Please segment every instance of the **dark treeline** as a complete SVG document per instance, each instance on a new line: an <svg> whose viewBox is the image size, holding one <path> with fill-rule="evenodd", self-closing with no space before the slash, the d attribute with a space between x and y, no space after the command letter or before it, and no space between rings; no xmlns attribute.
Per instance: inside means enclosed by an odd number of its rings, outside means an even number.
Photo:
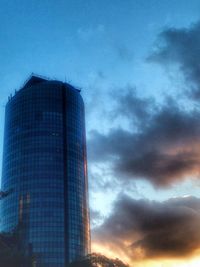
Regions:
<svg viewBox="0 0 200 267"><path fill-rule="evenodd" d="M101 254L93 253L81 259L70 264L69 263L69 267L129 267L128 265L124 264L121 260L117 259L111 259Z"/></svg>

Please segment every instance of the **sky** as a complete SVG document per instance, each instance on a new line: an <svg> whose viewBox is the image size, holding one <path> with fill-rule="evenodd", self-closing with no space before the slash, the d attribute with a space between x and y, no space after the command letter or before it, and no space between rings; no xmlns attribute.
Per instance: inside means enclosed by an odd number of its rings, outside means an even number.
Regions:
<svg viewBox="0 0 200 267"><path fill-rule="evenodd" d="M0 118L1 122L0 141L0 155L2 159L3 141L4 109L9 95L20 88L32 73L71 83L82 90L86 111L86 117L90 198L92 237L92 250L113 257L118 257L135 267L200 267L200 105L200 4L199 0L100 0L0 0Z"/></svg>

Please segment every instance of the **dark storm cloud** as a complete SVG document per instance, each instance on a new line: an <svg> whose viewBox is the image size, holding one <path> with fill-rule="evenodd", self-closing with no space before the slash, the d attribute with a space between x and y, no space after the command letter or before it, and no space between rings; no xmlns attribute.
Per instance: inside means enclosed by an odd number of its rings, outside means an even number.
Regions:
<svg viewBox="0 0 200 267"><path fill-rule="evenodd" d="M113 97L116 101L116 105L112 113L112 118L116 117L116 115L119 115L123 117L130 117L130 110L132 115L131 117L132 121L134 124L138 124L145 123L145 122L149 117L151 111L152 113L152 110L156 111L156 107L155 102L153 98L141 98L137 96L136 88L134 87L128 86L124 89L126 90L121 89L122 93L116 95L116 93L113 93Z"/></svg>
<svg viewBox="0 0 200 267"><path fill-rule="evenodd" d="M182 29L171 28L165 29L159 36L156 44L156 48L154 52L150 55L148 59L149 61L158 63L164 66L173 64L177 65L184 76L185 80L190 87L189 94L195 99L200 99L200 21L189 28L180 28Z"/></svg>
<svg viewBox="0 0 200 267"><path fill-rule="evenodd" d="M170 185L176 181L182 180L191 175L198 177L200 172L200 112L196 110L188 111L181 108L172 101L168 101L161 107L156 107L152 112L151 108L146 109L142 101L138 99L139 107L133 103L137 103L135 94L131 95L128 91L127 97L122 98L121 107L118 107L116 113L121 113L128 118L131 122L135 122L135 116L140 119L141 123L137 125L137 128L132 127L132 130L128 131L120 128L111 129L107 136L94 131L89 142L89 154L91 160L99 162L110 162L111 166L117 177L127 177L135 179L147 179L156 186L166 186ZM141 110L137 115L136 110ZM144 111L142 111L142 105L144 106Z"/></svg>
<svg viewBox="0 0 200 267"><path fill-rule="evenodd" d="M126 88L126 94L116 97L117 104L113 112L114 116L118 117L125 118L129 121L131 126L130 130L125 130L121 128L111 129L109 133L104 135L97 132L93 132L90 142L90 156L93 161L111 162L111 167L117 177L123 178L127 177L135 179L146 179L156 186L169 186L175 182L183 180L191 176L199 178L200 170L200 113L199 108L195 109L189 109L181 107L172 99L168 98L163 106L156 106L153 99L146 99L138 97L133 88ZM177 65L187 82L188 87L187 91L194 100L200 98L200 22L193 25L189 28L181 29L170 28L166 29L159 35L155 51L149 56L148 61L159 63L164 66L169 65Z"/></svg>
<svg viewBox="0 0 200 267"><path fill-rule="evenodd" d="M145 200L136 200L123 195L116 202L112 213L99 228L94 229L94 242L100 243L102 245L107 245L112 249L126 254L131 259L143 258L178 257L186 257L195 253L200 247L200 230L199 226L200 222L200 199L194 197L176 198L164 202L160 202Z"/></svg>

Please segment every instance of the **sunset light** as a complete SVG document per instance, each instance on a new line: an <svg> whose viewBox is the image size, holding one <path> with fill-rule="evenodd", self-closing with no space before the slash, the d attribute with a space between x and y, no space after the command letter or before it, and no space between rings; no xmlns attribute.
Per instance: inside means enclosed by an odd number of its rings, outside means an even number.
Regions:
<svg viewBox="0 0 200 267"><path fill-rule="evenodd" d="M200 267L200 0L0 0L0 178L0 267L177 267Z"/></svg>

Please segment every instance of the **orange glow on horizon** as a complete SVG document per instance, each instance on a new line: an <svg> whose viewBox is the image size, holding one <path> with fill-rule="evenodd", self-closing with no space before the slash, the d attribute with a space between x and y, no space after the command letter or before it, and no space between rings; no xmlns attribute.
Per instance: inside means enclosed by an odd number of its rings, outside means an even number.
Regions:
<svg viewBox="0 0 200 267"><path fill-rule="evenodd" d="M92 245L92 252L100 253L110 258L114 258L112 259L118 258L124 262L125 263L129 264L131 263L129 258L128 257L128 256L123 253L120 252L120 253L110 250L112 249L107 245L103 245L96 243L93 242Z"/></svg>
<svg viewBox="0 0 200 267"><path fill-rule="evenodd" d="M121 250L117 251L112 251L109 245L101 244L93 242L92 245L92 252L100 253L110 258L118 258L124 262L125 263L129 264L130 267L200 267L200 255L184 259L156 259L146 260L148 259L140 260L140 261L132 259L132 260L124 253Z"/></svg>

